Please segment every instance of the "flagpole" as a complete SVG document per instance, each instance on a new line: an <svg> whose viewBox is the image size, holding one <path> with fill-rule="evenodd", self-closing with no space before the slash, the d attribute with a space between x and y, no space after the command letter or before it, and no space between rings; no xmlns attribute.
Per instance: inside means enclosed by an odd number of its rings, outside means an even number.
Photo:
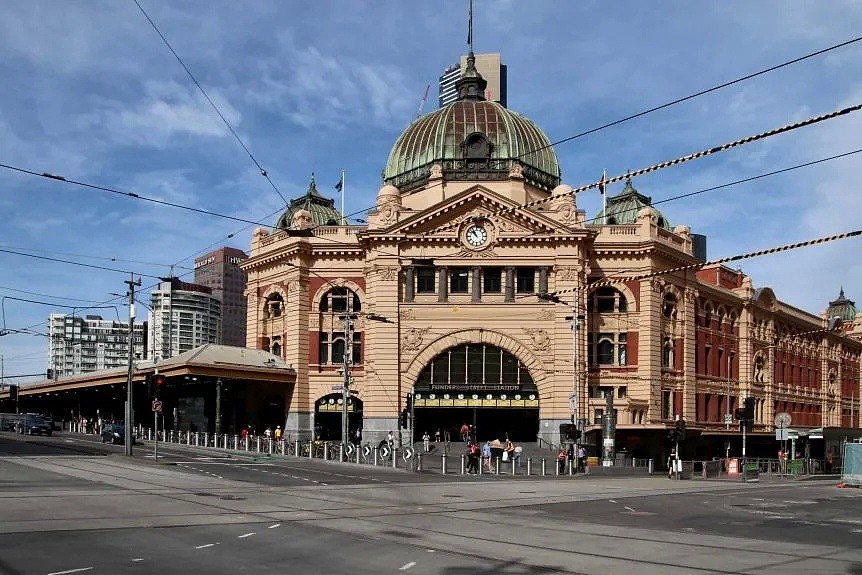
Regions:
<svg viewBox="0 0 862 575"><path fill-rule="evenodd" d="M602 195L603 205L603 225L607 225L607 193L606 186L603 185L603 191ZM603 170L602 182L604 182L606 178L606 170Z"/></svg>
<svg viewBox="0 0 862 575"><path fill-rule="evenodd" d="M340 191L341 193L341 203L342 225L346 225L345 211L344 204L345 188L344 190L345 182L345 170L342 170L341 183L342 186Z"/></svg>

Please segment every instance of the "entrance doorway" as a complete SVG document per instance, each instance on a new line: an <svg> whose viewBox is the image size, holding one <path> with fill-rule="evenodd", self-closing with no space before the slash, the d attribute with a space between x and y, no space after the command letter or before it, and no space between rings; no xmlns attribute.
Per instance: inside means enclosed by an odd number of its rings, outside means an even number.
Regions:
<svg viewBox="0 0 862 575"><path fill-rule="evenodd" d="M462 424L473 426L475 438L481 441L507 438L519 442L536 442L539 425L539 407L538 392L529 370L517 357L503 349L489 344L469 343L451 347L433 358L420 374L414 387L414 440L419 440L426 431L433 437L439 428L443 438L448 430L451 441L459 440Z"/></svg>
<svg viewBox="0 0 862 575"><path fill-rule="evenodd" d="M315 403L315 438L325 441L342 441L342 412L343 398L341 393L334 393L319 398ZM347 401L347 407L349 438L352 442L357 443L357 429L360 433L359 439L361 435L363 415L363 402L359 398L351 397Z"/></svg>

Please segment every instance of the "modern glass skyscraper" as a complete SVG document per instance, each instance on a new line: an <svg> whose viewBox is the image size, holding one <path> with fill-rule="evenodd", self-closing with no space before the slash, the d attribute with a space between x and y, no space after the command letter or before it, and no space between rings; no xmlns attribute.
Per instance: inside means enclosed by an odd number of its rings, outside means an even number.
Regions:
<svg viewBox="0 0 862 575"><path fill-rule="evenodd" d="M220 344L241 347L246 346L246 314L247 306L245 293L246 283L246 274L238 265L249 257L241 250L230 247L223 247L195 259L194 284L208 287L222 301L222 316Z"/></svg>

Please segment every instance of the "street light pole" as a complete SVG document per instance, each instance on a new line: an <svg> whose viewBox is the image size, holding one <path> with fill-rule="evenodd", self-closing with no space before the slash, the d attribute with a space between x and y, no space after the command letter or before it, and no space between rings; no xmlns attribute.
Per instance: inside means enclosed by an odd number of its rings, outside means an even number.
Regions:
<svg viewBox="0 0 862 575"><path fill-rule="evenodd" d="M141 285L141 279L134 280L134 275L130 273L131 279L125 281L129 287L128 295L129 303L128 365L125 413L125 448L124 452L126 456L132 456L133 408L133 390L134 330L135 308L135 287Z"/></svg>
<svg viewBox="0 0 862 575"><path fill-rule="evenodd" d="M348 420L348 400L350 397L349 385L350 381L350 366L352 361L353 321L356 315L348 312L341 317L344 323L345 350L343 356L343 364L342 368L343 372L342 395L342 412L341 433L342 453L346 453L349 429Z"/></svg>

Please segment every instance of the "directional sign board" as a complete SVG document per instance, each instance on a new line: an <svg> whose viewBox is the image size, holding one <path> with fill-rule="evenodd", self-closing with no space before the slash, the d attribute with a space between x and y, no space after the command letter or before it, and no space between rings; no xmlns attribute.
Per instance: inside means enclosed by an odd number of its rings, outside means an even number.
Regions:
<svg viewBox="0 0 862 575"><path fill-rule="evenodd" d="M156 413L161 413L163 405L162 401L158 400L154 400L152 403L152 411Z"/></svg>
<svg viewBox="0 0 862 575"><path fill-rule="evenodd" d="M724 423L727 424L732 424L733 422L733 415L731 414L725 414L724 417Z"/></svg>
<svg viewBox="0 0 862 575"><path fill-rule="evenodd" d="M407 461L411 459L414 455L415 454L415 450L411 447L406 447L403 452L402 456L405 461Z"/></svg>

